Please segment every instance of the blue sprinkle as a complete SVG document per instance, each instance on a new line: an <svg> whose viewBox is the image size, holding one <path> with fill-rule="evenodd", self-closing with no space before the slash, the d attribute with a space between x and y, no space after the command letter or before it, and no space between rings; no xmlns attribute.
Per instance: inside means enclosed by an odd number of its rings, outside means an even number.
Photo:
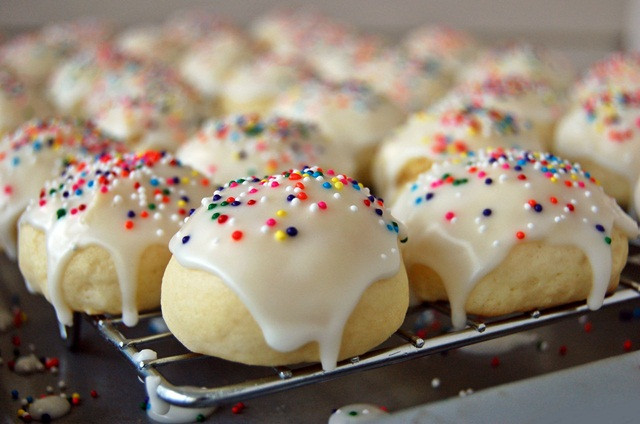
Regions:
<svg viewBox="0 0 640 424"><path fill-rule="evenodd" d="M434 197L434 193L430 192L429 192L425 195L425 199L428 201L430 200Z"/></svg>
<svg viewBox="0 0 640 424"><path fill-rule="evenodd" d="M533 208L535 211L539 213L540 212L544 209L543 208L541 204L536 204Z"/></svg>
<svg viewBox="0 0 640 424"><path fill-rule="evenodd" d="M182 239L182 243L185 244L190 240L190 236L188 234L186 237L185 235Z"/></svg>
<svg viewBox="0 0 640 424"><path fill-rule="evenodd" d="M136 215L134 211L130 210L129 210L127 214L127 217L130 218L134 218Z"/></svg>
<svg viewBox="0 0 640 424"><path fill-rule="evenodd" d="M290 202L295 198L295 196L291 194L287 196L287 201Z"/></svg>
<svg viewBox="0 0 640 424"><path fill-rule="evenodd" d="M221 198L221 196L217 194L213 196L212 200L215 201L220 200Z"/></svg>
<svg viewBox="0 0 640 424"><path fill-rule="evenodd" d="M488 179L484 179L486 180L484 181L486 185L491 185L493 182L494 181L490 178L486 178Z"/></svg>
<svg viewBox="0 0 640 424"><path fill-rule="evenodd" d="M159 182L157 178L153 178L150 180L150 184L153 186L158 186L159 184Z"/></svg>
<svg viewBox="0 0 640 424"><path fill-rule="evenodd" d="M412 192L416 190L417 190L418 186L418 184L413 184L410 189Z"/></svg>
<svg viewBox="0 0 640 424"><path fill-rule="evenodd" d="M420 197L419 197L415 199L415 204L418 205L422 203L423 199Z"/></svg>
<svg viewBox="0 0 640 424"><path fill-rule="evenodd" d="M237 200L236 200L232 202L231 205L232 206L237 206L241 205L241 202Z"/></svg>
<svg viewBox="0 0 640 424"><path fill-rule="evenodd" d="M331 184L328 182L324 182L322 186L327 189L331 188Z"/></svg>
<svg viewBox="0 0 640 424"><path fill-rule="evenodd" d="M485 217L491 216L492 212L492 210L488 208L487 208L482 211L484 212L482 212Z"/></svg>
<svg viewBox="0 0 640 424"><path fill-rule="evenodd" d="M83 191L80 189L76 189L75 192L76 195L78 196L82 195Z"/></svg>
<svg viewBox="0 0 640 424"><path fill-rule="evenodd" d="M376 208L375 211L376 214L380 216L384 215L383 214L383 213L382 209Z"/></svg>
<svg viewBox="0 0 640 424"><path fill-rule="evenodd" d="M12 165L15 166L19 165L20 163L20 159L18 157L14 157L12 161Z"/></svg>
<svg viewBox="0 0 640 424"><path fill-rule="evenodd" d="M298 234L298 230L294 227L289 227L286 229L286 233L290 236L293 237L297 235Z"/></svg>
<svg viewBox="0 0 640 424"><path fill-rule="evenodd" d="M596 224L595 226L596 230L600 232L604 232L605 230L605 228L600 224Z"/></svg>
<svg viewBox="0 0 640 424"><path fill-rule="evenodd" d="M189 216L190 216L195 212L195 208L191 208L189 211Z"/></svg>
<svg viewBox="0 0 640 424"><path fill-rule="evenodd" d="M88 187L93 187L94 185L94 181L92 180L87 183Z"/></svg>

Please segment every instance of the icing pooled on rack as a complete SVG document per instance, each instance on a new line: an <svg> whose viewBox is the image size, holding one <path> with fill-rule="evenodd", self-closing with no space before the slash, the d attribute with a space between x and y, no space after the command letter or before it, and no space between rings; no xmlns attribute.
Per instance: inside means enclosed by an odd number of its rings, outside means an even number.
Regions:
<svg viewBox="0 0 640 424"><path fill-rule="evenodd" d="M15 225L21 213L27 206L30 199L37 197L45 181L58 176L67 165L76 161L79 156L94 154L111 149L123 148L101 135L91 123L83 124L57 119L45 121L34 119L20 126L17 130L0 140L0 245L12 259L16 257Z"/></svg>
<svg viewBox="0 0 640 424"><path fill-rule="evenodd" d="M170 250L183 267L199 269L218 275L239 297L261 328L267 344L276 350L284 352L292 351L312 341L318 341L323 369L332 369L336 365L344 326L364 291L374 282L395 275L401 266L398 244L398 226L386 210L383 202L370 194L368 189L349 177L314 167L262 178L249 177L232 181L218 190L195 211L170 242Z"/></svg>
<svg viewBox="0 0 640 424"><path fill-rule="evenodd" d="M240 175L266 175L292 168L298 168L309 165L316 165L349 170L351 166L344 153L336 146L328 142L315 125L277 116L265 117L255 114L231 115L216 121L208 121L194 137L180 147L176 155L181 161L220 182L226 182Z"/></svg>
<svg viewBox="0 0 640 424"><path fill-rule="evenodd" d="M434 165L431 170L423 174L412 184L408 184L393 206L392 213L406 225L411 236L403 253L408 270L414 264L422 264L434 270L442 279L450 301L454 326L461 327L465 325L465 303L475 284L502 262L514 246L520 243L539 240L550 244L575 246L583 251L591 264L593 283L588 299L588 307L596 310L602 303L610 279L612 258L610 245L613 226L617 227L630 237L638 235L637 224L621 210L612 198L608 197L590 176L579 167L552 155L513 150L488 150L478 152L474 159L449 161ZM421 255L414 246L437 245L433 255Z"/></svg>
<svg viewBox="0 0 640 424"><path fill-rule="evenodd" d="M140 257L145 249L151 245L166 245L190 212L210 190L209 181L168 154L152 151L141 154L104 155L74 164L65 169L60 177L46 182L38 199L31 203L21 218L20 225L28 224L44 232L47 246L47 284L50 300L56 310L59 321L67 325L72 324L72 313L63 296L61 281L68 262L77 249L93 245L103 247L112 258L120 287L123 319L128 326L135 325L137 321L136 295Z"/></svg>

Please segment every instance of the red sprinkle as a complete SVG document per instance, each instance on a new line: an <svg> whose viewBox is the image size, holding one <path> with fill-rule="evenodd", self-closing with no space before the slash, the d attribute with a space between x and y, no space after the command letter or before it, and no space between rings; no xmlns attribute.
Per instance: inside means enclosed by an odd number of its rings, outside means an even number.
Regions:
<svg viewBox="0 0 640 424"><path fill-rule="evenodd" d="M450 211L445 214L445 219L449 221L451 221L454 217L455 219L455 213L454 213Z"/></svg>
<svg viewBox="0 0 640 424"><path fill-rule="evenodd" d="M90 392L90 396L93 398L97 398L98 396L98 394L96 390L91 390Z"/></svg>
<svg viewBox="0 0 640 424"><path fill-rule="evenodd" d="M584 325L584 331L588 333L592 331L593 326L591 322L586 322Z"/></svg>
<svg viewBox="0 0 640 424"><path fill-rule="evenodd" d="M125 228L128 229L132 229L134 225L133 221L129 220L128 219L125 223Z"/></svg>
<svg viewBox="0 0 640 424"><path fill-rule="evenodd" d="M494 356L491 361L491 366L494 368L498 367L500 364L500 359L496 356Z"/></svg>
<svg viewBox="0 0 640 424"><path fill-rule="evenodd" d="M524 232L520 231L519 231L517 232L516 233L516 237L521 240L525 238L525 236L526 236Z"/></svg>
<svg viewBox="0 0 640 424"><path fill-rule="evenodd" d="M224 223L228 220L228 216L223 214L224 215L220 215L217 220L219 224L223 224Z"/></svg>
<svg viewBox="0 0 640 424"><path fill-rule="evenodd" d="M561 345L563 346L560 346L559 350L559 354L562 356L566 355L567 351L567 347L565 345Z"/></svg>
<svg viewBox="0 0 640 424"><path fill-rule="evenodd" d="M623 345L623 349L628 352L629 351L632 349L632 343L630 339L628 339L624 341Z"/></svg>
<svg viewBox="0 0 640 424"><path fill-rule="evenodd" d="M243 235L242 231L234 231L231 236L234 240L239 241L241 238L242 240Z"/></svg>

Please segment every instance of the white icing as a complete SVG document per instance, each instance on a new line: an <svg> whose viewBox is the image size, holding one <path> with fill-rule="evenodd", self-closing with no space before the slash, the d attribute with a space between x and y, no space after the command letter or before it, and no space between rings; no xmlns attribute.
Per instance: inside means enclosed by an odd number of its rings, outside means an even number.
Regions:
<svg viewBox="0 0 640 424"><path fill-rule="evenodd" d="M594 310L601 306L611 274L611 249L605 238L611 236L614 225L631 238L638 235L637 225L602 190L587 178L580 169L549 155L522 153L515 151L479 151L476 159L468 161L464 159L434 165L430 171L420 175L415 183L408 184L392 207L393 214L406 225L411 236L405 246L403 258L409 270L416 262L430 267L442 278L451 306L454 327L463 327L466 320L464 305L475 284L497 266L520 240L517 236L520 231L524 241L541 240L553 244L576 246L584 252L590 262L593 276L593 285L588 298L588 306ZM523 206L531 202L537 205L533 210ZM590 210L593 205L599 206L597 215ZM461 192L461 198L453 196L453 192ZM483 232L478 231L479 224L485 226ZM429 255L423 254L425 248L429 248ZM534 224L531 229L526 228L528 223ZM531 184L528 189L524 187L526 182Z"/></svg>
<svg viewBox="0 0 640 424"><path fill-rule="evenodd" d="M43 371L45 368L40 359L32 353L27 355L23 355L17 358L15 362L14 370L16 373L25 375Z"/></svg>
<svg viewBox="0 0 640 424"><path fill-rule="evenodd" d="M542 142L538 134L533 131L529 120L488 107L478 107L467 104L460 104L439 110L435 109L413 113L405 124L393 132L382 145L377 155L375 171L373 175L376 188L388 199L393 199L397 189L396 182L401 171L411 159L424 158L437 162L447 159L452 155L487 147L514 147L535 150L542 149Z"/></svg>
<svg viewBox="0 0 640 424"><path fill-rule="evenodd" d="M249 61L251 55L247 40L234 33L222 33L206 38L190 48L185 54L180 63L180 72L184 79L200 92L209 97L218 96L223 86L225 78L232 72L234 67Z"/></svg>
<svg viewBox="0 0 640 424"><path fill-rule="evenodd" d="M49 395L35 400L34 402L29 405L28 411L32 418L39 421L43 419L43 415L47 414L51 420L54 420L62 417L69 413L71 409L71 404L65 397L58 395Z"/></svg>
<svg viewBox="0 0 640 424"><path fill-rule="evenodd" d="M261 176L268 175L288 169L316 165L335 169L348 174L352 169L349 155L327 140L314 125L275 116L263 118L257 115L231 115L223 119L206 122L197 134L180 147L176 154L181 161L220 182L225 182L242 175L254 175Z"/></svg>
<svg viewBox="0 0 640 424"><path fill-rule="evenodd" d="M15 225L30 200L37 197L45 181L60 175L66 163L73 160L88 149L94 153L107 147L107 141L96 134L88 132L90 128L73 125L69 122L54 120L45 121L33 120L26 123L0 141L0 246L10 258L16 259Z"/></svg>
<svg viewBox="0 0 640 424"><path fill-rule="evenodd" d="M630 191L640 176L638 164L640 160L640 131L636 125L640 117L640 95L632 91L607 90L589 98L573 109L558 123L554 146L557 153L578 161L582 158L588 158L613 173L623 177L629 182Z"/></svg>
<svg viewBox="0 0 640 424"><path fill-rule="evenodd" d="M165 244L182 223L171 220L171 214L164 212L157 215L159 219L150 219L153 211L148 205L153 203L156 210L165 205L182 216L186 216L191 208L197 206L202 198L210 189L207 181L190 168L180 166L172 156L151 152L143 155L125 154L122 158L105 156L104 160L97 158L67 168L61 178L47 182L40 200L31 203L21 218L20 224L27 223L45 232L47 251L47 284L49 297L56 310L59 321L66 325L72 325L72 312L66 303L62 293L61 283L67 264L76 249L96 244L108 251L114 263L121 289L123 321L130 326L137 324L136 298L139 260L144 250L152 244ZM140 198L140 202L128 196L134 190ZM125 227L127 220L134 225L130 230ZM58 219L57 213L63 209L66 213Z"/></svg>
<svg viewBox="0 0 640 424"><path fill-rule="evenodd" d="M388 413L378 406L369 404L350 404L342 407L336 410L330 417L327 424L344 424L364 422L387 415Z"/></svg>
<svg viewBox="0 0 640 424"><path fill-rule="evenodd" d="M255 318L268 344L277 351L292 351L311 341L318 341L322 365L327 371L336 365L344 325L365 289L375 281L395 275L400 265L400 256L397 247L397 228L388 214L367 189L340 175L320 174L313 168L302 171L294 171L292 180L281 174L264 180L252 179L229 184L221 191L216 193L209 203L217 206L201 206L170 241L170 250L183 267L199 269L218 275L236 294ZM290 203L286 187L303 184L304 197L298 205ZM230 197L237 199L247 193L241 204L222 206L221 202ZM356 213L350 210L352 204L362 205ZM215 213L223 214L224 219L212 218ZM316 202L318 209L310 210L308 206ZM239 240L233 239L233 234L242 236ZM230 226L227 216L235 220ZM379 259L382 254L388 257L384 260Z"/></svg>
<svg viewBox="0 0 640 424"><path fill-rule="evenodd" d="M501 354L509 352L519 348L525 347L537 344L540 339L539 335L535 333L517 333L463 347L461 350L466 353L481 355L495 354Z"/></svg>

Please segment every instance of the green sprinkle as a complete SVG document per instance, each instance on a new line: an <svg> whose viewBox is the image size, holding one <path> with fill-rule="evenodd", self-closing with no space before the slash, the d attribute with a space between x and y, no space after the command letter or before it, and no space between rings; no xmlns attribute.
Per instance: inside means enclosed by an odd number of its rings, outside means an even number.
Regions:
<svg viewBox="0 0 640 424"><path fill-rule="evenodd" d="M227 206L229 203L230 202L224 201L220 203L220 206Z"/></svg>
<svg viewBox="0 0 640 424"><path fill-rule="evenodd" d="M220 213L215 213L213 214L211 219L213 220L217 219L220 215Z"/></svg>
<svg viewBox="0 0 640 424"><path fill-rule="evenodd" d="M208 210L211 210L217 207L217 204L216 203L212 203L208 205Z"/></svg>
<svg viewBox="0 0 640 424"><path fill-rule="evenodd" d="M604 239L605 243L609 244L610 246L611 242L611 238L609 237L605 237Z"/></svg>
<svg viewBox="0 0 640 424"><path fill-rule="evenodd" d="M155 204L151 203L149 205L148 203L148 208L151 210L155 210L156 206Z"/></svg>
<svg viewBox="0 0 640 424"><path fill-rule="evenodd" d="M61 208L56 211L57 219L60 219L66 215L66 209L62 208Z"/></svg>

